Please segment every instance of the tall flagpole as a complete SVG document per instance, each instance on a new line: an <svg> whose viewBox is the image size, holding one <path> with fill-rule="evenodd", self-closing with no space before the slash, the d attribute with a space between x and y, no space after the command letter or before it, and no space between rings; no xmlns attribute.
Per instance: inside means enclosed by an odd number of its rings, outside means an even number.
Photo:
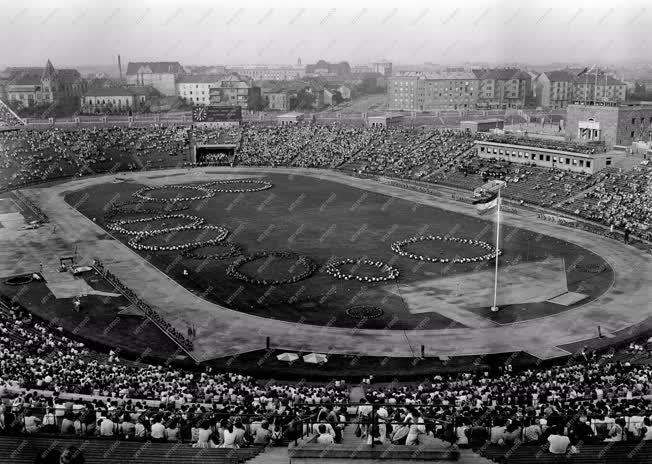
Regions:
<svg viewBox="0 0 652 464"><path fill-rule="evenodd" d="M595 79L594 92L594 105L596 104L597 98L598 77L598 68L596 67Z"/></svg>
<svg viewBox="0 0 652 464"><path fill-rule="evenodd" d="M589 88L588 87L588 76L589 72L587 71L585 75L585 89L584 98L584 102L585 106L587 104Z"/></svg>
<svg viewBox="0 0 652 464"><path fill-rule="evenodd" d="M500 218L501 196L501 188L498 189L497 206L497 227L496 236L495 259L495 271L494 292L494 296L493 305L491 308L491 312L497 312L499 309L497 305L497 296L498 274L498 265L499 249L500 227Z"/></svg>

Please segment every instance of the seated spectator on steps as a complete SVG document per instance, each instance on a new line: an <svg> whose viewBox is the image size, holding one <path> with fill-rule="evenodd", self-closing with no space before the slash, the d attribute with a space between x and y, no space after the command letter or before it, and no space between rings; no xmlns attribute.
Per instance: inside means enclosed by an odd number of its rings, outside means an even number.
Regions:
<svg viewBox="0 0 652 464"><path fill-rule="evenodd" d="M570 439L566 436L560 431L558 426L552 426L551 429L551 433L548 438L549 446L549 452L552 454L566 454L569 448L570 444Z"/></svg>
<svg viewBox="0 0 652 464"><path fill-rule="evenodd" d="M333 436L329 433L327 432L327 428L325 424L320 424L318 428L319 434L316 441L320 444L326 445L330 445L334 444L334 440Z"/></svg>
<svg viewBox="0 0 652 464"><path fill-rule="evenodd" d="M271 433L269 429L269 424L267 421L263 421L258 429L255 430L253 444L256 445L260 445L265 446L269 444L271 436Z"/></svg>

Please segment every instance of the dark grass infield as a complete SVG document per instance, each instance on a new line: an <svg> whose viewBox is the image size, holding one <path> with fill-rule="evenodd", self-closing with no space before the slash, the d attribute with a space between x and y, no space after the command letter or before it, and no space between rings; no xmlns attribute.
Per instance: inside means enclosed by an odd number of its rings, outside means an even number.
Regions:
<svg viewBox="0 0 652 464"><path fill-rule="evenodd" d="M271 190L247 193L218 193L211 199L191 202L189 210L179 212L204 217L208 224L225 226L230 232L228 239L242 246L245 254L261 251L289 251L309 257L317 263L319 270L309 278L296 283L267 286L256 285L227 276L226 269L236 258L200 260L182 257L178 252L139 252L142 256L184 286L219 304L259 316L309 324L394 330L455 328L463 326L436 312L411 314L399 294L402 284L480 270L492 269L493 263L448 265L421 262L398 256L390 248L392 242L420 234L446 235L478 239L493 243L495 231L491 218L468 216L354 188L334 182L296 175L271 175L265 178L275 184ZM549 257L565 258L569 290L587 293L592 300L608 288L613 278L611 267L597 275L575 268L568 263L581 262L584 266L606 264L600 257L574 244L528 231L505 226L501 229L501 265L518 262L543 260ZM109 183L67 194L66 201L103 226L107 203L134 201L133 192L144 186L134 183ZM401 274L397 281L382 283L337 280L324 272L323 267L330 259L363 257L386 262L398 268ZM472 310L502 324L554 314L571 308L548 303L505 306L500 313L492 314L486 307ZM267 261L261 258L243 266L240 270L258 279L283 279L303 269L289 260ZM420 252L449 257L461 254L476 255L484 252L477 248L436 242L414 245ZM382 317L361 321L348 316L346 309L358 305L378 306L383 312ZM114 234L119 239L127 243L129 236ZM157 195L166 196L165 192L158 191ZM139 217L131 213L123 217ZM436 311L436 297L432 304Z"/></svg>
<svg viewBox="0 0 652 464"><path fill-rule="evenodd" d="M80 312L73 311L73 298L56 298L49 289L46 283L34 281L25 285L12 286L5 283L5 279L0 279L0 294L14 301L41 319L49 322L52 327L62 327L67 334L85 339L91 342L95 348L105 351L115 347L127 352L130 359L166 359L177 353L177 345L147 319L128 315L120 315L121 307L128 307L131 303L123 296L118 297L94 295L82 296ZM116 292L113 286L93 271L84 274L84 280L95 290L112 293Z"/></svg>

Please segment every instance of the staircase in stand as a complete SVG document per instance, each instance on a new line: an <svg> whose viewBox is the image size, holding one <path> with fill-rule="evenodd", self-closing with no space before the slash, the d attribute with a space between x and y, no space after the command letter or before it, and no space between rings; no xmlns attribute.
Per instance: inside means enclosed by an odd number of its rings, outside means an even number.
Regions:
<svg viewBox="0 0 652 464"><path fill-rule="evenodd" d="M287 447L268 447L262 452L253 458L246 461L247 464L288 464L290 460Z"/></svg>
<svg viewBox="0 0 652 464"><path fill-rule="evenodd" d="M460 464L488 464L495 462L484 457L470 449L460 449L460 457L457 462Z"/></svg>

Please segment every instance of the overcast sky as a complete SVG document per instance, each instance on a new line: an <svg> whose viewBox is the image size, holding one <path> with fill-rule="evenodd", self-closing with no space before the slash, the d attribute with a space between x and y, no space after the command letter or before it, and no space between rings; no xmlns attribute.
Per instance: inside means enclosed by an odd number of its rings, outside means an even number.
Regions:
<svg viewBox="0 0 652 464"><path fill-rule="evenodd" d="M0 1L0 65L41 66L48 57L56 67L93 64L106 65L114 63L119 52L123 61L179 61L185 65L198 64L295 63L299 56L305 65L321 58L332 61L347 60L354 65L382 59L404 64L430 62L450 64L474 61L544 64L554 62L614 62L651 61L652 2L635 0L607 1L456 0L330 1L326 2L288 1L161 1L145 0L65 1Z"/></svg>

